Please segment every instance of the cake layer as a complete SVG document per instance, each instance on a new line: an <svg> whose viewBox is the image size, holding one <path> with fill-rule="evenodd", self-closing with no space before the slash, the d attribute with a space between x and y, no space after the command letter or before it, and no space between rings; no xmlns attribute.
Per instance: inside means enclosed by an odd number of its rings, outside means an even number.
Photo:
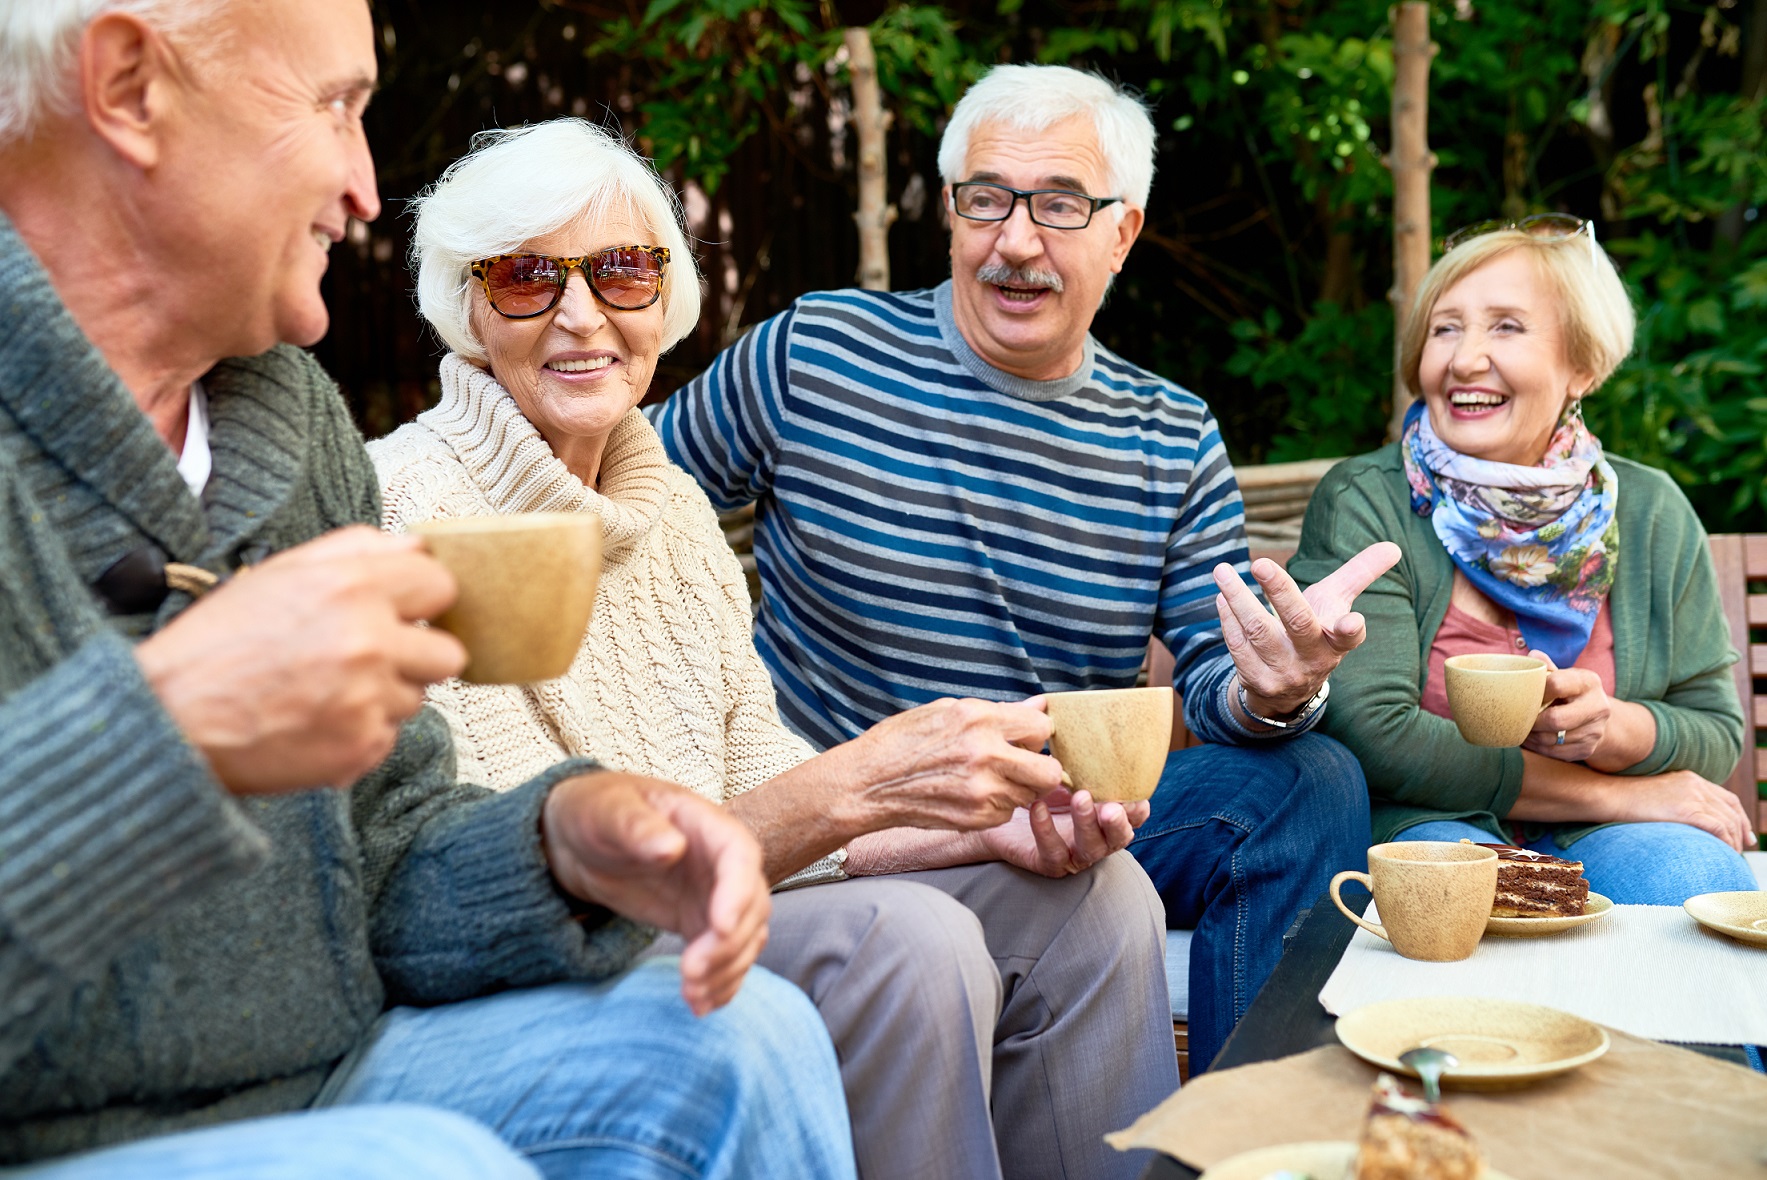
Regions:
<svg viewBox="0 0 1767 1180"><path fill-rule="evenodd" d="M1582 874L1583 863L1509 845L1485 844L1479 846L1493 849L1498 857L1498 878L1492 913L1496 917L1578 916L1585 911L1590 886Z"/></svg>

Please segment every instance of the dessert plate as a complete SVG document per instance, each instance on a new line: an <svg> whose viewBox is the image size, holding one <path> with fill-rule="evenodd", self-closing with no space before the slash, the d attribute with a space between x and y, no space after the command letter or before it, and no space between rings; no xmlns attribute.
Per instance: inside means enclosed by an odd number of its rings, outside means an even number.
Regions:
<svg viewBox="0 0 1767 1180"><path fill-rule="evenodd" d="M1218 1163L1203 1172L1200 1180L1267 1180L1271 1175L1285 1172L1315 1180L1352 1180L1358 1147L1355 1143L1339 1141L1317 1141L1273 1146L1245 1152ZM1510 1180L1509 1176L1486 1165L1482 1173L1482 1180Z"/></svg>
<svg viewBox="0 0 1767 1180"><path fill-rule="evenodd" d="M1400 1054L1417 1047L1441 1048L1457 1057L1460 1064L1442 1073L1444 1087L1485 1090L1519 1087L1573 1070L1605 1054L1611 1042L1605 1029L1578 1016L1541 1005L1482 997L1423 997L1370 1004L1338 1018L1336 1036L1353 1053L1372 1064L1398 1074L1415 1077L1416 1073L1399 1062Z"/></svg>
<svg viewBox="0 0 1767 1180"><path fill-rule="evenodd" d="M1612 910L1614 903L1606 897L1592 891L1587 898L1584 913L1580 915L1537 917L1488 917L1484 934L1502 937L1524 938L1551 935L1595 920Z"/></svg>
<svg viewBox="0 0 1767 1180"><path fill-rule="evenodd" d="M1708 893L1689 898L1683 908L1700 924L1748 944L1767 947L1767 892L1750 891Z"/></svg>

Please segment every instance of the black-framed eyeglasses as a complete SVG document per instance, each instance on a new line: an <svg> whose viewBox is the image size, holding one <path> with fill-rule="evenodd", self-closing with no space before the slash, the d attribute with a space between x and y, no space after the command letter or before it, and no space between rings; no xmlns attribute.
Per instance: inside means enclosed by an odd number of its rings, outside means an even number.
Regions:
<svg viewBox="0 0 1767 1180"><path fill-rule="evenodd" d="M1495 219L1476 222L1460 228L1447 235L1441 242L1441 251L1445 253L1474 238L1505 230L1519 230L1533 237L1548 239L1572 237L1580 233L1587 233L1593 241L1594 230L1591 222L1573 215L1560 213L1544 213L1513 220Z"/></svg>
<svg viewBox="0 0 1767 1180"><path fill-rule="evenodd" d="M986 222L1001 222L1010 218L1019 199L1024 199L1033 223L1049 228L1073 230L1086 228L1096 211L1121 201L1121 197L1097 198L1081 193L1058 189L1025 191L987 182L960 182L951 186L953 208L957 214L971 220Z"/></svg>
<svg viewBox="0 0 1767 1180"><path fill-rule="evenodd" d="M581 257L558 257L536 254L496 255L472 262L471 274L481 282L492 308L507 319L527 319L547 313L560 301L571 269L581 269L595 299L616 310L638 310L651 306L661 297L670 251L664 246L630 245L609 248Z"/></svg>

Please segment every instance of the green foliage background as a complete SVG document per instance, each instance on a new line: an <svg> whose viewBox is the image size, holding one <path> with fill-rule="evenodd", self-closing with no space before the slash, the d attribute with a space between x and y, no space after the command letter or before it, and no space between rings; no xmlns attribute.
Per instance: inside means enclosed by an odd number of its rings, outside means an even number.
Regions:
<svg viewBox="0 0 1767 1180"><path fill-rule="evenodd" d="M1210 250L1187 221L1218 235L1205 210L1155 210L1141 252L1166 252L1194 297L1188 322L1118 345L1128 355L1205 392L1230 423L1221 387L1249 389L1263 428L1231 430L1241 454L1270 461L1355 452L1380 444L1391 393L1392 318L1386 302L1391 183L1380 157L1387 145L1393 62L1386 0L1122 0L1114 5L1000 0L992 6L891 5L872 25L883 87L896 118L931 141L960 89L996 60L1032 60L1090 66L1138 86L1155 103L1162 134L1161 168L1219 170L1225 189L1242 190L1234 249ZM1767 528L1767 386L1767 224L1767 143L1759 76L1746 76L1764 5L1633 0L1453 0L1434 5L1430 129L1440 163L1432 198L1437 234L1482 217L1559 208L1596 218L1636 297L1641 322L1636 353L1592 405L1592 423L1613 450L1670 469L1715 528ZM610 24L588 53L654 63L638 130L660 162L715 187L736 147L765 126L782 82L799 62L818 72L838 56L840 14L799 0L653 0L638 18ZM1156 183L1154 205L1207 200L1207 194ZM1132 271L1118 300L1145 296Z"/></svg>
<svg viewBox="0 0 1767 1180"><path fill-rule="evenodd" d="M710 295L706 325L659 369L658 396L698 370L736 332L811 288L852 283L854 181L842 29L869 26L890 116L890 195L903 211L891 234L892 278L898 289L937 283L947 272L934 157L943 121L964 87L997 61L1057 62L1098 70L1144 93L1161 135L1148 225L1094 330L1108 346L1206 396L1241 463L1360 452L1382 443L1392 390L1391 181L1385 166L1394 62L1387 0L954 0L941 4L848 0L516 0L489 7L458 0L375 0L384 53L382 96L369 115L383 192L395 201L430 181L480 127L576 112L615 123L708 208L700 231ZM1635 355L1588 407L1593 426L1612 450L1672 471L1714 531L1767 528L1767 90L1767 0L1434 0L1430 111L1435 236L1477 219L1555 209L1593 218L1634 294L1641 320ZM420 407L434 372L399 270L405 226L386 217L329 278L335 323L325 359L354 392L365 427L378 434Z"/></svg>

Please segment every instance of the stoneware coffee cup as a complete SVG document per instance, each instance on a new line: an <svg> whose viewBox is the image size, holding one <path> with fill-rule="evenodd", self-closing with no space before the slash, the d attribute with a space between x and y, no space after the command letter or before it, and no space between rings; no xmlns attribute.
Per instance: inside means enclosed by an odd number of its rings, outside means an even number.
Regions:
<svg viewBox="0 0 1767 1180"><path fill-rule="evenodd" d="M1053 726L1049 749L1064 769L1063 781L1071 790L1087 790L1096 801L1132 802L1147 799L1154 793L1170 749L1175 693L1171 687L1061 692L1046 694L1047 710Z"/></svg>
<svg viewBox="0 0 1767 1180"><path fill-rule="evenodd" d="M1445 662L1445 688L1451 714L1463 738L1470 744L1487 747L1518 747L1527 739L1544 704L1544 696L1549 667L1544 661L1530 656L1495 654L1472 654L1449 657Z"/></svg>
<svg viewBox="0 0 1767 1180"><path fill-rule="evenodd" d="M1379 844L1367 850L1369 873L1339 872L1330 883L1331 898L1351 921L1391 943L1398 954L1411 959L1442 962L1464 960L1473 954L1485 929L1494 900L1499 862L1495 850L1469 843L1404 841ZM1381 924L1370 923L1346 908L1339 891L1347 880L1359 880L1373 893Z"/></svg>
<svg viewBox="0 0 1767 1180"><path fill-rule="evenodd" d="M592 513L528 513L436 520L414 525L410 531L422 537L428 550L454 575L459 592L455 603L432 624L459 637L469 653L462 680L488 684L523 684L555 678L567 672L582 642L592 610L600 568L601 532L599 517Z"/></svg>

